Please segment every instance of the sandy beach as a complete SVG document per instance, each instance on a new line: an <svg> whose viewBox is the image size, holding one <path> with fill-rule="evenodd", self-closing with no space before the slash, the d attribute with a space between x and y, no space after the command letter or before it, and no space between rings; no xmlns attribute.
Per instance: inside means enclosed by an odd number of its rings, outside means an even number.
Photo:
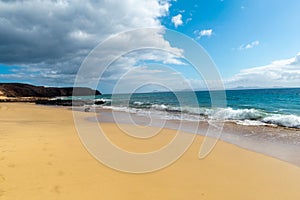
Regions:
<svg viewBox="0 0 300 200"><path fill-rule="evenodd" d="M192 145L182 157L170 166L156 172L143 174L132 174L120 172L107 167L92 157L81 143L75 128L72 116L72 111L61 107L55 107L39 106L27 103L0 103L0 200L15 200L20 199L24 200L57 199L67 200L86 199L105 199L109 200L130 199L153 199L157 200L178 199L208 199L249 200L257 199L268 200L281 199L296 200L300 199L300 168L292 164L240 148L234 145L219 141L209 156L202 160L198 159L199 147L204 137L198 135ZM123 134L115 124L108 123L101 124L110 139L123 149L141 152L151 151L161 147L172 139L176 131L165 129L158 135L149 140L139 141ZM81 113L82 118L87 118L93 113ZM86 120L86 123L95 123Z"/></svg>

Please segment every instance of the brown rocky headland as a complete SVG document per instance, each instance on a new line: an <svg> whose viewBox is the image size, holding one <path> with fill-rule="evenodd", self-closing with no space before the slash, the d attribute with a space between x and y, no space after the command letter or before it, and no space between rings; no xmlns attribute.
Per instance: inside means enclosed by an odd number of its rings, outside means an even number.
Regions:
<svg viewBox="0 0 300 200"><path fill-rule="evenodd" d="M76 96L81 96L102 95L98 90L94 90L90 88L84 87L75 87L77 88L69 87L53 87L37 86L28 84L20 83L0 83L0 102L34 102L39 104L54 105L65 105L69 106L72 105L72 100L60 100L52 99L57 97ZM78 105L83 105L85 102L78 102L77 101Z"/></svg>

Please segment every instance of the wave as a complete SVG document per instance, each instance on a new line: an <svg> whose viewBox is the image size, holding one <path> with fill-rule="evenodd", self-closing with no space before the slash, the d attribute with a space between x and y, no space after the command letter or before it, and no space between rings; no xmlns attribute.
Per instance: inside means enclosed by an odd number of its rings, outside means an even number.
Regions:
<svg viewBox="0 0 300 200"><path fill-rule="evenodd" d="M253 109L237 109L235 110L231 108L224 108L226 109L221 109L215 113L214 112L213 117L217 119L234 120L259 120L266 116L267 114L264 112L259 110Z"/></svg>
<svg viewBox="0 0 300 200"><path fill-rule="evenodd" d="M300 116L289 114L268 113L262 110L252 108L248 109L234 109L230 107L224 108L193 107L185 106L182 107L163 104L153 104L146 102L135 101L128 106L110 106L106 105L100 106L107 109L111 109L117 111L121 111L146 116L152 115L161 118L168 119L183 120L192 121L215 120L235 121L238 124L249 126L257 126L270 125L287 127L292 128L300 128Z"/></svg>
<svg viewBox="0 0 300 200"><path fill-rule="evenodd" d="M264 122L253 120L238 120L233 122L237 123L236 124L248 126L264 126L269 125L276 126L276 125L264 123Z"/></svg>
<svg viewBox="0 0 300 200"><path fill-rule="evenodd" d="M112 102L112 99L104 98L99 98L95 100L106 102Z"/></svg>
<svg viewBox="0 0 300 200"><path fill-rule="evenodd" d="M266 123L269 123L278 125L286 127L295 128L300 128L300 117L295 115L286 115L274 114L264 118L262 121Z"/></svg>
<svg viewBox="0 0 300 200"><path fill-rule="evenodd" d="M138 101L133 102L134 105L136 105L140 106L144 104L145 103Z"/></svg>
<svg viewBox="0 0 300 200"><path fill-rule="evenodd" d="M240 109L224 108L226 109L221 109L215 113L212 117L215 119L236 120L238 124L247 125L255 125L257 126L270 124L273 125L286 127L291 128L300 128L300 116L298 116L290 114L289 115L285 114L273 114L265 112L260 110L254 109Z"/></svg>

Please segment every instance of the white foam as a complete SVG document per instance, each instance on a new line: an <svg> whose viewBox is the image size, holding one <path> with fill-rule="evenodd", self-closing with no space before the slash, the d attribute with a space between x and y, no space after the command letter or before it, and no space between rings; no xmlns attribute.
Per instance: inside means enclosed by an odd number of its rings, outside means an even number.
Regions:
<svg viewBox="0 0 300 200"><path fill-rule="evenodd" d="M109 102L113 101L110 99L103 98L99 99L95 99L99 101Z"/></svg>
<svg viewBox="0 0 300 200"><path fill-rule="evenodd" d="M157 110L164 110L168 109L168 106L167 106L163 104L154 104L150 107Z"/></svg>
<svg viewBox="0 0 300 200"><path fill-rule="evenodd" d="M132 113L137 113L138 111L138 109L125 107L110 106L99 106L105 109L109 109L114 111L118 111Z"/></svg>
<svg viewBox="0 0 300 200"><path fill-rule="evenodd" d="M264 112L254 109L237 109L235 110L231 108L225 108L223 109L219 109L217 112L213 113L212 118L215 119L235 120L256 120L261 118L266 115L265 114Z"/></svg>
<svg viewBox="0 0 300 200"><path fill-rule="evenodd" d="M162 104L153 104L150 109L131 108L123 106L107 106L103 105L102 108L125 112L132 113L145 116L154 116L161 119L175 120L198 121L208 120L210 119L217 120L221 120L232 121L238 124L248 126L278 125L287 127L296 128L300 128L300 117L295 115L269 114L265 112L259 110L253 109L243 109L221 108L214 108L178 107L174 106L174 107ZM143 102L134 102L138 105ZM177 112L167 112L169 111L179 111Z"/></svg>
<svg viewBox="0 0 300 200"><path fill-rule="evenodd" d="M139 106L145 104L142 102L137 101L133 102L134 105L138 105Z"/></svg>
<svg viewBox="0 0 300 200"><path fill-rule="evenodd" d="M262 119L262 121L266 123L270 123L282 126L293 128L300 128L300 117L295 115L288 115L275 114L268 116Z"/></svg>
<svg viewBox="0 0 300 200"><path fill-rule="evenodd" d="M236 123L236 124L248 126L264 126L268 124L265 123L260 121L252 120L242 120L244 121L239 120L234 122Z"/></svg>

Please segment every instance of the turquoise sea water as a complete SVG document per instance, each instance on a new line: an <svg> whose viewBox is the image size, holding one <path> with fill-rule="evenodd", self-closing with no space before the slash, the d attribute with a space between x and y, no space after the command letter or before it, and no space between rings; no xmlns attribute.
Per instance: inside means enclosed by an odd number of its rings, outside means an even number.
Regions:
<svg viewBox="0 0 300 200"><path fill-rule="evenodd" d="M140 115L155 114L159 117L170 119L189 120L200 120L223 119L245 125L268 125L281 126L293 128L300 128L300 88L294 88L292 89L263 89L241 90L229 90L225 91L226 97L226 107L211 107L211 100L209 91L185 92L178 92L174 93L170 92L141 93L127 94L102 95L97 97L107 102L100 107L121 111L136 113ZM192 97L196 95L196 100Z"/></svg>

